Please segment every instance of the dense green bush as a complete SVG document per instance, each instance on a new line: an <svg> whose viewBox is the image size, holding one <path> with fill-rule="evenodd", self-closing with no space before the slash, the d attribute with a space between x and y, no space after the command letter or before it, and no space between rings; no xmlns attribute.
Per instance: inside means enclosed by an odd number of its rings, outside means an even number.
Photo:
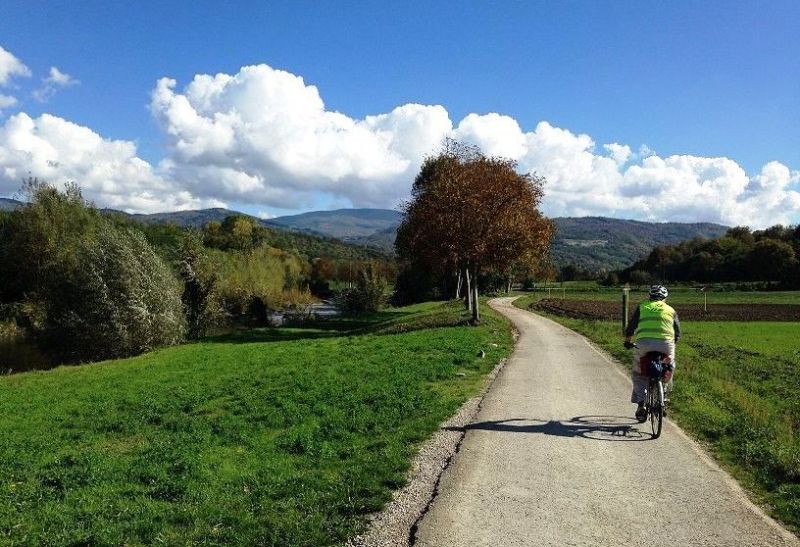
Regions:
<svg viewBox="0 0 800 547"><path fill-rule="evenodd" d="M68 185L65 192L60 192L37 179L29 179L25 184L24 189L30 201L27 205L0 219L0 302L8 304L34 300L41 289L54 283L61 276L63 267L74 268L78 265L78 250L84 241L91 239L101 218L97 211L84 200L77 185Z"/></svg>
<svg viewBox="0 0 800 547"><path fill-rule="evenodd" d="M63 358L70 360L100 359L134 355L159 347L176 344L181 341L185 333L185 323L180 297L180 286L167 265L148 244L141 233L128 229L119 229L106 224L99 227L94 238L83 243L78 254L78 267L64 270L61 279L43 289L44 320L36 336L42 339L47 347L56 349Z"/></svg>
<svg viewBox="0 0 800 547"><path fill-rule="evenodd" d="M336 305L345 313L356 313L377 311L383 307L386 303L387 282L375 272L375 268L370 265L359 272L359 273L354 287L341 290L337 294L335 298Z"/></svg>
<svg viewBox="0 0 800 547"><path fill-rule="evenodd" d="M185 325L180 298L180 285L167 264L147 242L141 232L122 226L101 215L83 199L77 186L69 186L64 193L34 179L26 184L30 202L5 219L0 230L0 301L13 304L17 312L16 321L43 347L63 361L81 361L133 355L158 347L177 343L184 337Z"/></svg>

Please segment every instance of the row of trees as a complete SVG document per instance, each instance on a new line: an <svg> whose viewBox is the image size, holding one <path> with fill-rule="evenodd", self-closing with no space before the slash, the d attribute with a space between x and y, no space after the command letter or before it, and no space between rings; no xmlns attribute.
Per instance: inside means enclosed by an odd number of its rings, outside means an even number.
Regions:
<svg viewBox="0 0 800 547"><path fill-rule="evenodd" d="M649 255L616 275L618 281L642 284L655 280L687 282L745 282L760 281L787 288L800 288L800 226L789 227L777 225L764 230L752 231L747 227L730 228L723 237L715 239L693 239L676 245L655 247Z"/></svg>
<svg viewBox="0 0 800 547"><path fill-rule="evenodd" d="M486 156L476 147L448 140L439 154L426 160L413 184L411 200L405 205L405 217L399 229L395 245L401 268L396 288L396 296L401 301L429 298L433 286L442 286L442 291L458 298L462 295L475 323L480 320L479 287L482 278L498 276L510 283L515 271L534 269L546 253L553 233L553 226L538 210L543 194L544 178L518 173L515 161Z"/></svg>
<svg viewBox="0 0 800 547"><path fill-rule="evenodd" d="M261 248L271 247L270 255L284 262L292 262L286 264L287 285L308 287L315 296L325 298L333 296L334 289L345 287L352 288L362 273L370 270L388 282L393 282L397 275L396 262L389 257L377 256L367 249L357 250L353 247L347 248L348 254L339 252L334 256L313 254L316 249L299 249L297 243L305 243L309 237L298 234L292 244L283 243L275 237L275 232L258 223L254 218L241 215L230 215L221 222L211 221L202 228L203 243L207 247L224 251L238 251L242 253L252 253ZM278 252L274 244L282 246L282 252Z"/></svg>

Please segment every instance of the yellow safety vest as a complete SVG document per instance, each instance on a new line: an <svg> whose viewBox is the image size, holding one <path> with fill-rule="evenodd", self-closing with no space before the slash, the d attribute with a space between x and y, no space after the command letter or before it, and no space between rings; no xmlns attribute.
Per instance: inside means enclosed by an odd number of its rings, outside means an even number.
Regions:
<svg viewBox="0 0 800 547"><path fill-rule="evenodd" d="M674 340L675 336L674 324L675 310L663 301L647 301L640 304L640 313L639 322L635 332L637 340L642 338L664 340Z"/></svg>

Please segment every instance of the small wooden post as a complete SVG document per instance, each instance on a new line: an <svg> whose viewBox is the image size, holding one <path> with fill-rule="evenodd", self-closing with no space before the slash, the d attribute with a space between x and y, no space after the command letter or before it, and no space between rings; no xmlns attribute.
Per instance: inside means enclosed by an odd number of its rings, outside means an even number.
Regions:
<svg viewBox="0 0 800 547"><path fill-rule="evenodd" d="M622 325L623 335L626 330L629 322L629 298L630 286L627 282L622 289L623 295L622 301L623 313L623 323Z"/></svg>

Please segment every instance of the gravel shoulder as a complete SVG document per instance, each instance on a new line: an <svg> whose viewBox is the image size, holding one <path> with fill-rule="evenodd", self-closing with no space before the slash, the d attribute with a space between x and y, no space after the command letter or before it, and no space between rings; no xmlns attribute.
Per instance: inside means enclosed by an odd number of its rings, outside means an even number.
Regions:
<svg viewBox="0 0 800 547"><path fill-rule="evenodd" d="M635 423L629 401L630 383L617 367L578 334L541 316L515 308L509 298L494 300L492 306L512 320L521 334L513 355L494 381L474 417L466 427L447 425L443 431L464 432L458 451L438 482L434 497L410 539L413 544L430 546L525 545L681 545L800 546L800 541L751 503L740 487L676 426L668 421L660 439L651 440L648 427Z"/></svg>

